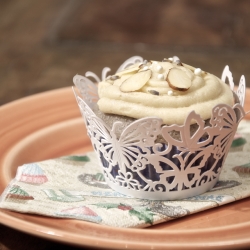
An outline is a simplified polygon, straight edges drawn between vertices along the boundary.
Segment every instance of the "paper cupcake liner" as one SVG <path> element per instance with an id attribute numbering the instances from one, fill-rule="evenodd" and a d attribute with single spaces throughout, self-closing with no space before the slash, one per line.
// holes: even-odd
<path id="1" fill-rule="evenodd" d="M 219 172 L 221 167 L 224 160 L 224 156 L 217 162 L 215 166 L 214 165 L 214 159 L 211 155 L 207 160 L 203 167 L 199 170 L 201 175 L 207 171 L 209 171 L 212 166 L 214 167 L 214 172 L 218 173 Z M 154 167 L 150 164 L 146 164 L 146 165 L 145 169 L 141 171 L 141 174 L 147 179 L 149 179 L 153 181 L 159 181 L 160 178 L 160 174 L 155 171 Z M 180 171 L 180 164 L 178 160 L 174 158 L 174 156 L 179 154 L 180 152 L 177 147 L 173 147 L 173 148 L 170 153 L 167 154 L 162 157 L 164 157 L 171 160 L 179 169 Z M 131 172 L 128 168 L 126 172 L 130 172 L 132 174 L 132 178 L 138 180 L 141 185 L 145 186 L 147 183 L 141 179 L 139 175 L 135 172 Z M 111 174 L 114 179 L 119 175 L 118 173 L 119 169 L 119 165 L 117 163 L 112 169 Z M 104 168 L 108 168 L 109 167 L 109 163 L 101 153 L 100 156 L 100 160 Z M 193 154 L 186 163 L 184 167 L 184 169 L 188 166 L 197 155 L 198 154 Z M 163 169 L 171 171 L 172 169 L 170 165 L 163 163 L 162 162 L 161 166 Z M 194 161 L 192 165 L 195 166 L 199 166 L 201 163 L 202 159 L 199 159 Z M 171 183 L 174 179 L 174 176 L 170 177 L 167 177 L 166 180 L 167 183 Z M 188 180 L 190 181 L 194 178 L 194 174 L 190 173 L 189 175 L 188 173 Z M 164 145 L 158 150 L 161 151 L 166 150 L 167 146 L 168 145 Z M 177 186 L 171 190 L 172 191 L 173 191 L 177 190 Z M 181 189 L 187 189 L 184 185 Z M 206 181 L 206 177 L 204 177 L 204 181 Z M 194 186 L 197 184 L 195 183 L 192 185 Z"/>
<path id="2" fill-rule="evenodd" d="M 77 75 L 72 79 L 82 95 L 83 99 L 75 93 L 77 102 L 84 119 L 87 128 L 87 132 L 91 140 L 94 149 L 99 156 L 100 162 L 107 184 L 115 190 L 123 194 L 139 198 L 155 200 L 173 200 L 185 198 L 203 193 L 213 188 L 218 180 L 225 159 L 229 150 L 238 125 L 245 113 L 242 107 L 244 103 L 245 87 L 245 82 L 242 77 L 236 94 L 240 102 L 231 107 L 225 104 L 216 105 L 213 109 L 211 114 L 210 125 L 206 126 L 202 118 L 193 111 L 188 114 L 184 124 L 167 126 L 159 118 L 151 117 L 139 119 L 133 122 L 124 128 L 122 122 L 115 122 L 112 128 L 109 128 L 102 119 L 98 118 L 92 110 L 98 100 L 97 87 L 88 78 Z M 234 87 L 232 83 L 232 75 L 227 66 L 222 74 L 222 80 L 229 79 L 231 89 L 233 92 Z M 197 130 L 191 137 L 188 132 L 194 119 L 198 126 Z M 171 131 L 178 131 L 180 134 L 180 140 L 171 137 Z M 155 142 L 159 135 L 169 144 L 159 143 Z M 116 130 L 122 131 L 121 135 L 117 135 Z M 132 60 L 139 60 L 137 57 Z M 203 137 L 205 133 L 208 137 Z"/>

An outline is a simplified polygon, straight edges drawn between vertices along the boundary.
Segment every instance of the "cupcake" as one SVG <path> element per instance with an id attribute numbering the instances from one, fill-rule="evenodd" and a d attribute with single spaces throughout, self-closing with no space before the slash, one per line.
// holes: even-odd
<path id="1" fill-rule="evenodd" d="M 241 81 L 237 94 L 233 92 L 233 83 L 231 73 L 227 66 L 223 73 L 222 80 L 215 76 L 198 68 L 182 63 L 178 57 L 165 59 L 161 62 L 143 60 L 139 57 L 133 57 L 125 62 L 113 76 L 104 76 L 110 69 L 104 68 L 102 81 L 94 74 L 88 72 L 86 76 L 92 76 L 99 82 L 97 87 L 89 78 L 77 75 L 73 80 L 82 96 L 75 95 L 84 119 L 93 147 L 97 154 L 107 183 L 113 189 L 123 194 L 139 198 L 157 200 L 173 200 L 185 198 L 203 193 L 213 188 L 217 181 L 237 128 L 238 124 L 245 114 L 243 109 L 245 81 Z M 230 87 L 225 83 L 226 77 L 230 81 Z"/>

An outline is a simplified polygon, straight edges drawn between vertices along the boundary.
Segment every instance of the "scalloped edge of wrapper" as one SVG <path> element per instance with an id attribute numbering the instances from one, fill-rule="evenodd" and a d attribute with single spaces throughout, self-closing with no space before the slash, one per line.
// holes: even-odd
<path id="1" fill-rule="evenodd" d="M 86 77 L 77 75 L 72 79 L 81 96 L 78 95 L 73 88 L 77 103 L 84 119 L 85 124 L 94 149 L 98 156 L 100 164 L 106 181 L 111 188 L 125 195 L 143 199 L 158 200 L 176 200 L 190 197 L 201 194 L 213 188 L 219 179 L 220 173 L 228 153 L 239 123 L 244 117 L 246 113 L 243 108 L 245 97 L 245 76 L 241 77 L 238 89 L 234 93 L 238 96 L 239 102 L 232 107 L 224 104 L 217 105 L 213 108 L 210 122 L 211 126 L 206 126 L 200 116 L 193 111 L 188 115 L 183 125 L 172 125 L 168 126 L 163 124 L 162 120 L 156 117 L 150 117 L 138 119 L 124 128 L 122 123 L 118 121 L 113 124 L 112 128 L 108 127 L 101 119 L 96 116 L 92 109 L 96 105 L 98 98 L 97 85 L 88 78 L 93 78 L 96 83 L 101 81 L 97 75 L 91 72 L 87 72 Z M 125 61 L 118 69 L 116 74 L 130 66 L 136 63 L 142 63 L 143 59 L 137 55 Z M 233 78 L 228 66 L 226 66 L 222 74 L 221 78 L 224 83 L 228 79 L 231 90 L 234 91 L 234 85 Z M 190 127 L 194 120 L 195 120 L 199 127 L 191 137 L 190 133 Z M 180 140 L 175 139 L 168 133 L 173 130 L 180 132 Z M 106 75 L 111 70 L 105 66 L 102 73 L 102 80 L 106 80 Z M 163 137 L 167 143 L 156 143 L 156 139 L 159 135 Z M 116 131 L 122 131 L 120 135 Z"/>

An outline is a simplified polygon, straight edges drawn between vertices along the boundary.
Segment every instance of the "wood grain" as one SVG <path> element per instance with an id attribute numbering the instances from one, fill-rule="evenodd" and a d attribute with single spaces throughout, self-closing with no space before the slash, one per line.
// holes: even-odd
<path id="1" fill-rule="evenodd" d="M 250 73 L 249 69 L 250 41 L 249 24 L 250 20 L 247 16 L 250 9 L 250 2 L 246 0 L 202 1 L 145 0 L 136 0 L 120 1 L 110 0 L 104 5 L 102 0 L 68 1 L 64 0 L 44 1 L 35 2 L 31 0 L 15 1 L 0 1 L 0 105 L 36 93 L 72 85 L 72 79 L 75 74 L 83 74 L 89 70 L 95 72 L 100 75 L 103 67 L 108 66 L 115 71 L 124 60 L 133 55 L 140 55 L 147 59 L 161 60 L 165 57 L 177 55 L 185 62 L 220 76 L 224 66 L 228 64 L 233 73 L 236 85 L 243 73 L 246 77 L 247 84 L 250 88 Z"/>

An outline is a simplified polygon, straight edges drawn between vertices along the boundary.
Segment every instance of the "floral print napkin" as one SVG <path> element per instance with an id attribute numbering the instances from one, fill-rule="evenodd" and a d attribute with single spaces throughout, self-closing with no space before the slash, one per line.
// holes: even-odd
<path id="1" fill-rule="evenodd" d="M 242 121 L 236 135 L 222 171 L 219 182 L 212 190 L 204 194 L 182 200 L 170 201 L 152 201 L 132 198 L 121 194 L 109 188 L 105 182 L 99 166 L 97 158 L 94 152 L 90 152 L 84 155 L 67 156 L 55 159 L 23 165 L 18 167 L 16 176 L 6 188 L 0 198 L 0 208 L 7 209 L 23 213 L 29 213 L 61 218 L 69 218 L 88 221 L 115 227 L 142 228 L 184 216 L 215 207 L 241 199 L 250 196 L 250 122 Z"/>

